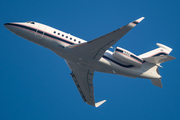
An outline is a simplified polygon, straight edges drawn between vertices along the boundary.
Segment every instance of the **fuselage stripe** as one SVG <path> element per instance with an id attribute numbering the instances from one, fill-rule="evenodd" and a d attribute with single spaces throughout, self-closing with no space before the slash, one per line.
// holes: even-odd
<path id="1" fill-rule="evenodd" d="M 43 34 L 44 33 L 44 35 L 54 39 L 56 39 L 60 41 L 64 42 L 68 44 L 74 45 L 74 43 L 72 42 L 70 42 L 61 38 L 55 36 L 45 32 L 45 30 L 43 33 L 43 31 L 35 29 L 36 28 L 32 28 L 27 26 L 17 24 L 9 23 L 6 25 L 11 25 L 16 26 L 22 28 L 26 28 L 24 29 L 30 30 L 34 32 L 36 32 L 40 34 Z"/>
<path id="2" fill-rule="evenodd" d="M 119 63 L 116 61 L 104 55 L 102 56 L 103 58 L 115 63 L 116 64 L 122 67 L 129 68 L 135 67 L 132 65 L 124 65 L 120 63 Z"/>
<path id="3" fill-rule="evenodd" d="M 50 39 L 55 39 L 66 43 L 67 44 L 74 45 L 75 43 L 67 41 L 67 40 L 60 38 L 50 34 L 51 33 L 46 33 L 44 30 L 44 32 L 40 30 L 37 30 L 37 29 L 22 25 L 18 24 L 9 23 L 5 25 L 11 25 L 26 29 L 31 31 L 36 32 L 39 34 L 44 34 L 46 36 L 52 38 Z M 122 67 L 129 68 L 131 68 L 135 66 L 133 65 L 124 65 L 116 61 L 111 58 L 108 57 L 104 55 L 101 57 L 116 64 Z M 168 55 L 166 53 L 162 52 L 157 54 L 156 54 L 151 57 L 153 57 L 163 55 Z M 143 63 L 146 61 L 143 61 L 135 56 L 131 55 L 131 57 Z M 123 51 L 118 49 L 115 49 L 118 51 L 122 53 L 123 53 Z"/>
<path id="4" fill-rule="evenodd" d="M 158 53 L 152 56 L 152 57 L 164 55 L 169 55 L 167 53 L 161 52 L 159 53 Z"/>
<path id="5" fill-rule="evenodd" d="M 135 56 L 131 54 L 130 53 L 130 57 L 134 58 L 135 59 L 139 62 L 142 63 L 144 61 Z M 116 48 L 116 52 L 117 51 L 124 54 L 123 52 L 124 51 Z"/>

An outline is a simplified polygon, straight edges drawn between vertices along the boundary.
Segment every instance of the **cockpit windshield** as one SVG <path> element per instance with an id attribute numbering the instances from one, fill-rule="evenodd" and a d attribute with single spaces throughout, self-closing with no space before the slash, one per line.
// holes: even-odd
<path id="1" fill-rule="evenodd" d="M 32 21 L 27 21 L 26 23 L 34 24 L 36 23 Z"/>

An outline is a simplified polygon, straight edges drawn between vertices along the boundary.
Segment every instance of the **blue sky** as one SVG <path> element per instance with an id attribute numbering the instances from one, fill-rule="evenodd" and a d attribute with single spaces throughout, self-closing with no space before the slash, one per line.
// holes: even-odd
<path id="1" fill-rule="evenodd" d="M 47 0 L 38 1 L 36 0 L 3 0 L 0 5 L 0 30 L 1 34 L 0 38 L 1 42 L 0 47 L 0 116 L 0 120 L 38 120 L 42 119 L 47 120 L 69 120 L 76 119 L 81 120 L 124 119 L 128 120 L 137 119 L 143 120 L 162 119 L 167 120 L 171 119 L 176 120 L 180 120 L 180 95 L 179 66 L 180 36 L 179 32 L 180 22 L 180 15 L 179 0 L 163 0 L 165 1 L 155 0 L 148 1 L 140 0 L 136 1 L 132 0 L 113 0 L 109 1 L 105 0 L 75 0 L 77 1 L 69 0 L 64 1 L 60 0 L 53 1 Z M 84 103 L 69 73 L 71 72 L 64 60 L 49 50 L 37 45 L 17 36 L 6 29 L 3 24 L 7 22 L 15 22 L 36 21 L 48 25 L 86 40 L 88 41 L 112 31 L 144 15 L 145 19 L 126 35 L 112 47 L 120 46 L 138 55 L 153 49 L 157 48 L 156 43 L 162 43 L 174 49 L 170 54 L 178 59 L 161 64 L 165 68 L 160 68 L 160 72 L 162 79 L 163 88 L 162 89 L 152 85 L 151 80 L 141 79 L 136 79 L 128 78 L 116 75 L 95 72 L 94 79 L 95 100 L 98 101 L 105 99 L 108 101 L 98 108 L 95 108 Z"/>

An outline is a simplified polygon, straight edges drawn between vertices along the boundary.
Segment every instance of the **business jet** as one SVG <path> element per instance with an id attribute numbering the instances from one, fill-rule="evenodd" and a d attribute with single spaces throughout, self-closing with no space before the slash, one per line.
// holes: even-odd
<path id="1" fill-rule="evenodd" d="M 106 73 L 115 74 L 133 78 L 139 78 L 150 79 L 153 85 L 157 86 L 162 88 L 161 77 L 159 73 L 159 67 L 163 67 L 160 64 L 171 60 L 176 59 L 168 54 L 172 51 L 172 48 L 162 44 L 157 43 L 158 48 L 142 54 L 138 56 L 120 47 L 116 47 L 113 52 L 108 50 L 110 48 L 120 39 L 134 27 L 144 19 L 144 17 L 142 17 L 120 28 L 102 36 L 97 38 L 90 41 L 86 41 L 77 37 L 46 25 L 36 22 L 31 21 L 25 22 L 19 22 L 9 23 L 3 24 L 7 29 L 19 36 L 28 40 L 51 50 L 59 56 L 63 58 L 66 62 L 72 72 L 70 74 L 84 102 L 88 104 L 93 106 L 98 107 L 107 100 L 103 100 L 99 102 L 95 103 L 94 94 L 93 80 L 93 76 L 95 71 Z"/>

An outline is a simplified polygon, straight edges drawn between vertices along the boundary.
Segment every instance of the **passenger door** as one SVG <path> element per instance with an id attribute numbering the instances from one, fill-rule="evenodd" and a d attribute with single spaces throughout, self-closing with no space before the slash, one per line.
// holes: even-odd
<path id="1" fill-rule="evenodd" d="M 40 39 L 42 39 L 44 35 L 46 28 L 46 26 L 42 24 L 38 23 L 36 33 L 35 31 L 35 36 Z"/>

